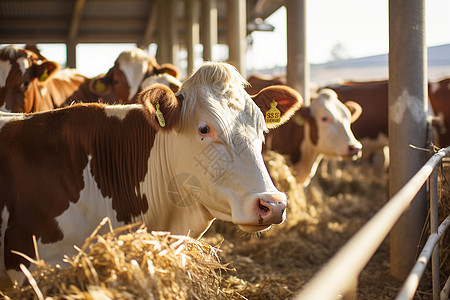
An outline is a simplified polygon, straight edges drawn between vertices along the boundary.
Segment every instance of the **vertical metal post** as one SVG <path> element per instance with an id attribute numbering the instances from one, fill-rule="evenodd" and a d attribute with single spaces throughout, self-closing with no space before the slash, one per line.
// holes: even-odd
<path id="1" fill-rule="evenodd" d="M 66 44 L 66 67 L 69 68 L 76 68 L 76 43 L 73 41 L 68 41 Z"/>
<path id="2" fill-rule="evenodd" d="M 435 167 L 430 177 L 430 228 L 431 234 L 437 234 L 439 225 L 438 220 L 438 167 Z M 439 265 L 439 244 L 438 242 L 434 248 L 431 258 L 432 258 L 432 277 L 433 295 L 433 299 L 439 299 L 440 291 Z"/>
<path id="3" fill-rule="evenodd" d="M 213 58 L 213 45 L 217 44 L 218 36 L 218 23 L 217 4 L 216 0 L 202 0 L 202 14 L 201 39 L 203 46 L 203 59 L 206 61 L 211 61 Z"/>
<path id="4" fill-rule="evenodd" d="M 237 68 L 244 77 L 247 77 L 246 63 L 247 35 L 246 6 L 246 0 L 228 0 L 227 13 L 228 17 L 227 22 L 227 35 L 229 50 L 229 62 Z"/>
<path id="5" fill-rule="evenodd" d="M 309 69 L 309 64 L 307 59 L 306 26 L 306 0 L 287 0 L 287 69 L 287 84 L 299 92 L 303 97 L 305 105 L 309 105 L 310 100 L 309 85 L 310 78 Z"/>
<path id="6" fill-rule="evenodd" d="M 171 63 L 178 66 L 178 54 L 179 50 L 178 33 L 178 17 L 176 13 L 178 4 L 179 6 L 178 0 L 170 0 L 169 2 L 167 15 L 169 20 L 167 24 L 169 33 L 168 39 L 169 39 L 168 45 L 169 47 L 168 60 L 161 63 Z"/>
<path id="7" fill-rule="evenodd" d="M 169 61 L 169 55 L 170 49 L 168 35 L 169 37 L 169 28 L 166 23 L 168 21 L 163 17 L 168 14 L 169 6 L 169 2 L 165 0 L 159 0 L 157 3 L 157 8 L 159 12 L 158 19 L 158 28 L 157 26 L 158 34 L 158 45 L 156 58 L 158 62 L 164 63 Z"/>
<path id="8" fill-rule="evenodd" d="M 390 147 L 389 192 L 391 197 L 415 174 L 426 161 L 427 153 L 410 147 L 410 145 L 425 148 L 427 123 L 426 118 L 427 105 L 426 62 L 425 27 L 425 9 L 424 0 L 389 0 L 389 143 Z M 423 187 L 418 193 L 407 210 L 397 222 L 390 234 L 391 272 L 394 277 L 404 280 L 415 263 L 415 257 L 422 229 L 424 225 L 427 213 L 426 192 Z"/>
<path id="9" fill-rule="evenodd" d="M 186 0 L 186 35 L 187 61 L 187 75 L 191 74 L 195 68 L 195 47 L 199 42 L 199 33 L 198 10 L 198 0 Z"/>

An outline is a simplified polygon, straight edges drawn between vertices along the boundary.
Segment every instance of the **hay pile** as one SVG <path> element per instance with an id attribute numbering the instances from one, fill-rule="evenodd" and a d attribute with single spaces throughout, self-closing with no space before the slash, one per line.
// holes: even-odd
<path id="1" fill-rule="evenodd" d="M 66 268 L 54 268 L 41 261 L 36 262 L 36 269 L 28 276 L 32 284 L 21 288 L 12 288 L 3 292 L 5 299 L 137 299 L 225 299 L 229 298 L 219 288 L 220 279 L 219 273 L 226 268 L 218 262 L 217 255 L 218 249 L 212 247 L 208 244 L 183 236 L 177 236 L 162 232 L 148 232 L 144 227 L 125 233 L 132 228 L 128 226 L 113 231 L 104 235 L 92 235 L 77 255 L 67 260 L 72 267 Z"/>

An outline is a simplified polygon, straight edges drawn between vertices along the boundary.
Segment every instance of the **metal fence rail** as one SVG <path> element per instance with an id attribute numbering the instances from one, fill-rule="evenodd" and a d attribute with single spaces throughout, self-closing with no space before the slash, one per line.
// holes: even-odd
<path id="1" fill-rule="evenodd" d="M 386 237 L 396 222 L 409 205 L 416 194 L 427 180 L 439 161 L 447 155 L 450 151 L 450 147 L 447 147 L 434 154 L 422 168 L 406 183 L 404 187 L 400 190 L 348 241 L 312 279 L 294 299 L 296 300 L 327 299 L 334 300 L 339 295 L 345 294 L 357 280 L 359 274 Z"/>

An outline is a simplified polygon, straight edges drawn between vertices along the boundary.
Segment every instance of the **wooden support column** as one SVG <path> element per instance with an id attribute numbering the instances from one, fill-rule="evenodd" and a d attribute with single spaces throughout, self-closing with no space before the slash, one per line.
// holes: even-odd
<path id="1" fill-rule="evenodd" d="M 66 67 L 72 68 L 76 68 L 76 50 L 77 38 L 81 19 L 83 10 L 85 4 L 85 0 L 76 0 L 73 10 L 69 29 L 68 38 L 66 44 Z"/>
<path id="2" fill-rule="evenodd" d="M 203 46 L 203 57 L 204 61 L 212 61 L 213 57 L 213 48 L 216 43 L 217 45 L 218 35 L 218 24 L 217 1 L 215 0 L 202 0 L 202 12 L 201 16 L 202 20 L 201 33 L 201 39 Z"/>
<path id="3" fill-rule="evenodd" d="M 246 10 L 246 0 L 228 0 L 227 11 L 228 18 L 227 21 L 227 36 L 229 51 L 229 63 L 235 66 L 240 72 L 242 76 L 247 77 L 246 70 L 247 31 Z"/>
<path id="4" fill-rule="evenodd" d="M 169 41 L 169 34 L 170 36 L 169 28 L 166 17 L 169 15 L 170 3 L 166 0 L 158 0 L 157 4 L 159 13 L 158 18 L 158 45 L 156 58 L 158 62 L 163 63 L 169 61 L 170 57 L 169 53 L 171 52 Z"/>
<path id="5" fill-rule="evenodd" d="M 143 49 L 147 49 L 149 47 L 151 39 L 154 33 L 156 26 L 159 21 L 159 5 L 158 1 L 154 1 L 156 2 L 153 2 L 150 9 L 148 13 L 148 17 L 142 39 L 138 44 L 138 48 L 139 47 Z"/>
<path id="6" fill-rule="evenodd" d="M 309 91 L 310 71 L 309 64 L 307 59 L 306 26 L 306 0 L 287 0 L 286 9 L 287 7 L 287 84 L 299 92 L 303 97 L 305 105 L 309 105 L 309 101 L 310 95 Z"/>
<path id="7" fill-rule="evenodd" d="M 429 153 L 411 148 L 410 145 L 426 148 L 426 135 L 427 123 L 426 119 L 427 103 L 427 56 L 425 40 L 425 5 L 424 0 L 398 0 L 389 2 L 389 134 L 390 156 L 389 183 L 389 194 L 390 198 L 415 174 L 426 161 Z M 415 257 L 420 236 L 427 214 L 426 188 L 422 188 L 412 202 L 409 208 L 402 216 L 396 224 L 390 234 L 391 274 L 404 281 L 415 262 Z"/>
<path id="8" fill-rule="evenodd" d="M 169 0 L 168 24 L 167 25 L 169 28 L 169 35 L 168 39 L 169 39 L 168 45 L 170 49 L 168 54 L 168 61 L 161 63 L 171 63 L 175 65 L 179 65 L 178 56 L 179 51 L 178 30 L 178 21 L 177 16 L 175 12 L 177 11 L 177 6 L 180 5 L 179 0 Z"/>
<path id="9" fill-rule="evenodd" d="M 72 41 L 68 41 L 66 44 L 66 67 L 69 68 L 76 68 L 76 43 Z"/>
<path id="10" fill-rule="evenodd" d="M 199 9 L 198 4 L 198 0 L 186 0 L 186 35 L 187 61 L 187 75 L 190 75 L 194 71 L 195 67 L 195 47 L 199 42 L 199 30 L 198 11 Z"/>

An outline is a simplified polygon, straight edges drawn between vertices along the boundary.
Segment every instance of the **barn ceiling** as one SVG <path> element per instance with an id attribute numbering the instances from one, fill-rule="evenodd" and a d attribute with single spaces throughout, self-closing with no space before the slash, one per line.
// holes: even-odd
<path id="1" fill-rule="evenodd" d="M 157 23 L 154 19 L 158 14 L 157 6 L 158 2 L 167 0 L 0 0 L 0 44 L 39 43 L 65 43 L 72 40 L 78 43 L 135 43 L 140 44 L 144 41 L 151 43 L 157 42 Z M 284 4 L 284 0 L 247 0 L 247 12 L 248 32 L 255 30 L 256 18 L 265 19 Z M 226 37 L 227 0 L 217 0 L 219 35 L 219 43 L 225 43 Z M 184 19 L 186 0 L 176 0 L 176 13 L 180 37 L 184 36 Z M 200 18 L 200 5 L 198 5 Z"/>

